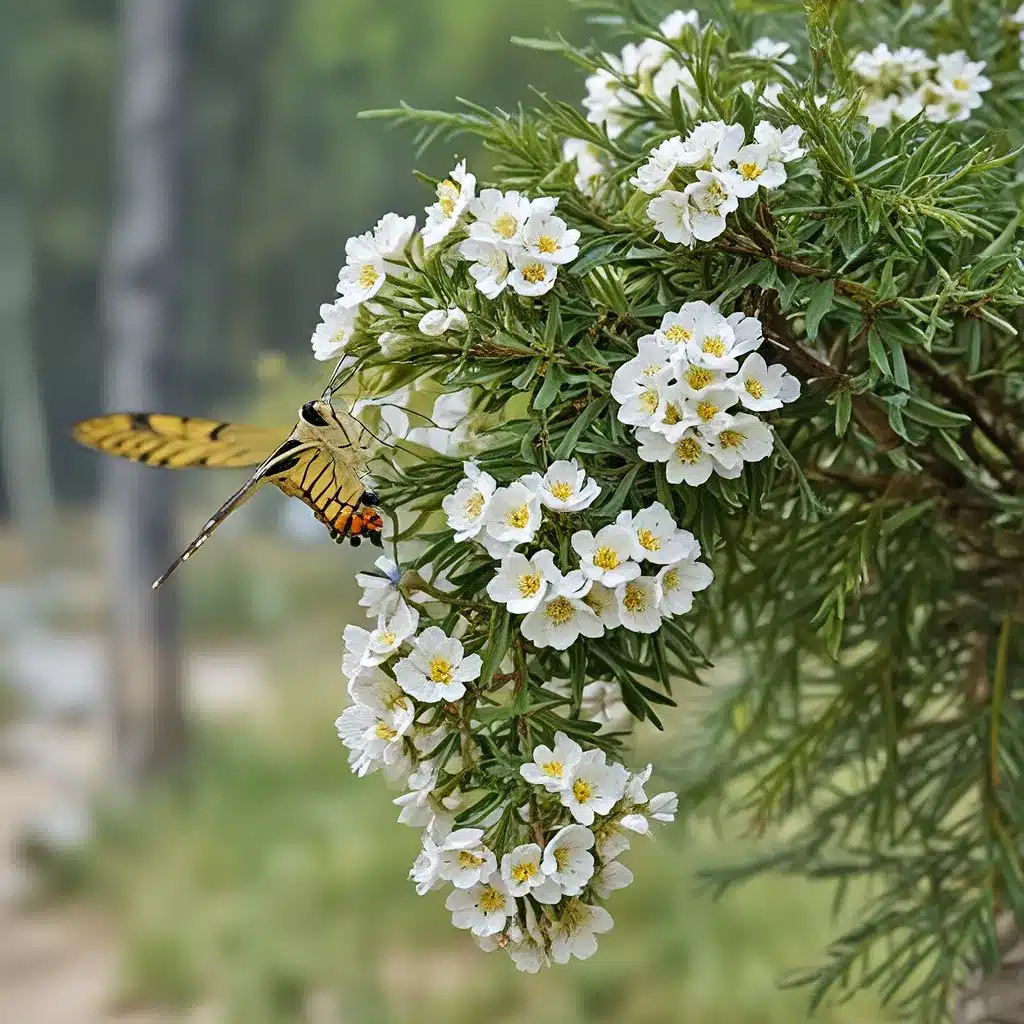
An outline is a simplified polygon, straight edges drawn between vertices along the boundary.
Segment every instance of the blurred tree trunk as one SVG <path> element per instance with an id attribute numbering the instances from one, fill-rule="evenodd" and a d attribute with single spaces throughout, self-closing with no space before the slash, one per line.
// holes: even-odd
<path id="1" fill-rule="evenodd" d="M 122 64 L 116 138 L 116 183 L 107 298 L 110 338 L 108 390 L 110 408 L 126 411 L 174 411 L 181 279 L 182 56 L 184 0 L 122 0 Z M 176 490 L 173 475 L 112 461 L 107 482 L 110 511 L 109 565 L 113 604 L 114 682 L 111 707 L 116 781 L 125 785 L 167 769 L 181 758 L 185 740 L 177 590 L 173 581 L 154 593 L 150 585 L 175 555 Z"/>
<path id="2" fill-rule="evenodd" d="M 1001 964 L 1000 968 L 992 972 L 978 972 L 969 981 L 957 998 L 955 1024 L 1024 1024 L 1024 938 L 1015 924 L 1011 914 L 1005 914 L 996 922 Z"/>
<path id="3" fill-rule="evenodd" d="M 35 564 L 42 567 L 57 536 L 54 492 L 50 466 L 46 423 L 31 336 L 30 318 L 33 286 L 33 264 L 23 199 L 16 187 L 0 188 L 0 336 L 3 340 L 3 371 L 0 375 L 0 467 L 13 520 L 21 535 L 28 540 Z"/>

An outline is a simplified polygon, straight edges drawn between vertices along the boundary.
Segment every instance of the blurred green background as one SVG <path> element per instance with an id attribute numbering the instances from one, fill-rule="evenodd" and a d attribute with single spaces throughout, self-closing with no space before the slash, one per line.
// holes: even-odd
<path id="1" fill-rule="evenodd" d="M 418 847 L 416 831 L 400 826 L 383 781 L 353 779 L 331 724 L 345 701 L 338 663 L 342 627 L 357 618 L 352 574 L 368 560 L 328 544 L 303 512 L 264 493 L 182 573 L 184 693 L 190 745 L 176 770 L 126 796 L 108 783 L 110 590 L 102 554 L 110 525 L 99 501 L 99 460 L 69 441 L 71 423 L 104 408 L 104 383 L 111 369 L 103 286 L 116 188 L 113 172 L 122 6 L 112 0 L 14 0 L 0 5 L 0 374 L 18 358 L 21 386 L 0 391 L 5 455 L 0 497 L 0 1024 L 105 1024 L 112 1021 L 345 1022 L 789 1022 L 803 1018 L 804 996 L 778 989 L 777 978 L 819 956 L 829 936 L 829 893 L 792 881 L 763 882 L 716 906 L 696 889 L 696 870 L 740 854 L 741 821 L 718 834 L 701 822 L 677 823 L 627 855 L 637 883 L 611 902 L 616 925 L 594 960 L 528 978 L 452 929 L 440 893 L 418 898 L 405 876 Z M 508 38 L 556 29 L 586 39 L 596 31 L 562 0 L 198 0 L 189 6 L 182 40 L 184 121 L 181 318 L 175 387 L 184 414 L 241 414 L 281 423 L 324 377 L 307 348 L 320 303 L 331 299 L 345 240 L 388 210 L 419 212 L 431 197 L 410 173 L 417 162 L 408 136 L 356 118 L 357 110 L 409 101 L 421 106 L 449 106 L 457 95 L 511 108 L 534 85 L 570 100 L 583 94 L 581 76 L 552 57 L 512 47 Z M 638 735 L 635 758 L 656 757 L 666 785 L 703 698 L 691 693 L 660 736 Z M 197 475 L 187 480 L 179 532 L 184 536 L 237 481 Z M 867 1023 L 883 1019 L 868 999 L 820 1013 L 820 1020 Z M 450 167 L 452 146 L 428 150 L 417 166 L 436 174 Z M 27 516 L 15 488 L 27 466 L 38 513 Z M 43 519 L 53 524 L 43 543 L 29 541 Z"/>

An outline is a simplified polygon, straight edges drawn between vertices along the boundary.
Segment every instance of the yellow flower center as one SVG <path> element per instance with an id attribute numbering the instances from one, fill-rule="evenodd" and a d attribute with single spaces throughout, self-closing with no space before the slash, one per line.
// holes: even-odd
<path id="1" fill-rule="evenodd" d="M 607 546 L 603 546 L 594 553 L 593 560 L 594 565 L 601 569 L 606 571 L 613 570 L 619 566 L 620 560 L 618 555 L 615 550 Z"/>
<path id="2" fill-rule="evenodd" d="M 646 551 L 656 551 L 660 550 L 661 544 L 660 538 L 650 530 L 642 527 L 637 533 L 637 537 L 640 544 Z"/>
<path id="3" fill-rule="evenodd" d="M 678 406 L 673 403 L 668 403 L 663 418 L 663 422 L 669 426 L 678 424 L 681 419 L 681 415 Z"/>
<path id="4" fill-rule="evenodd" d="M 563 762 L 556 760 L 552 760 L 541 764 L 541 768 L 544 773 L 550 777 L 558 779 L 562 778 L 564 770 L 564 766 Z"/>
<path id="5" fill-rule="evenodd" d="M 395 739 L 398 735 L 397 731 L 392 728 L 382 721 L 377 723 L 375 729 L 375 733 L 378 738 L 389 742 Z"/>
<path id="6" fill-rule="evenodd" d="M 373 286 L 379 278 L 379 274 L 375 267 L 371 264 L 364 264 L 360 270 L 358 281 L 360 288 L 369 288 Z"/>
<path id="7" fill-rule="evenodd" d="M 652 377 L 658 374 L 663 368 L 662 366 L 655 364 L 650 364 L 643 369 L 642 374 L 645 377 Z"/>
<path id="8" fill-rule="evenodd" d="M 584 603 L 596 614 L 601 617 L 608 605 L 608 599 L 596 590 L 592 589 L 583 599 Z"/>
<path id="9" fill-rule="evenodd" d="M 676 454 L 679 461 L 688 464 L 694 464 L 700 461 L 703 453 L 701 447 L 695 438 L 691 437 L 685 437 L 676 445 Z"/>
<path id="10" fill-rule="evenodd" d="M 515 235 L 518 229 L 518 221 L 514 216 L 507 212 L 499 215 L 493 222 L 493 227 L 496 233 L 506 240 L 511 240 Z"/>
<path id="11" fill-rule="evenodd" d="M 678 569 L 673 568 L 666 573 L 662 581 L 663 589 L 667 591 L 673 591 L 679 587 L 679 574 Z"/>
<path id="12" fill-rule="evenodd" d="M 737 430 L 732 429 L 728 429 L 721 432 L 718 436 L 718 442 L 722 448 L 731 449 L 740 447 L 743 443 L 745 439 L 745 435 Z"/>
<path id="13" fill-rule="evenodd" d="M 675 343 L 684 343 L 689 341 L 693 336 L 693 331 L 686 328 L 678 324 L 674 324 L 663 333 L 666 339 Z"/>
<path id="14" fill-rule="evenodd" d="M 495 888 L 488 886 L 481 891 L 479 898 L 479 908 L 485 912 L 492 912 L 503 910 L 505 906 L 505 898 L 503 894 Z"/>
<path id="15" fill-rule="evenodd" d="M 558 870 L 561 871 L 565 869 L 568 864 L 569 858 L 569 851 L 564 847 L 557 847 L 554 851 L 554 857 Z"/>
<path id="16" fill-rule="evenodd" d="M 542 578 L 540 573 L 520 575 L 517 579 L 517 585 L 520 595 L 524 598 L 528 598 L 537 594 L 541 586 Z"/>
<path id="17" fill-rule="evenodd" d="M 528 264 L 522 268 L 521 273 L 524 280 L 531 284 L 538 284 L 544 281 L 547 275 L 547 268 L 543 263 L 537 262 Z"/>
<path id="18" fill-rule="evenodd" d="M 622 600 L 625 607 L 628 611 L 635 614 L 639 614 L 644 612 L 647 606 L 647 594 L 643 587 L 639 586 L 634 583 L 629 583 L 626 587 Z"/>
<path id="19" fill-rule="evenodd" d="M 745 385 L 745 390 L 756 400 L 763 398 L 765 391 L 764 385 L 754 377 L 746 378 Z"/>
<path id="20" fill-rule="evenodd" d="M 696 412 L 703 422 L 709 422 L 719 411 L 719 407 L 708 401 L 702 401 L 697 405 Z"/>
<path id="21" fill-rule="evenodd" d="M 652 388 L 644 391 L 640 396 L 640 405 L 647 413 L 652 414 L 656 411 L 660 401 L 660 397 L 656 389 Z"/>
<path id="22" fill-rule="evenodd" d="M 953 86 L 958 90 L 965 91 L 969 89 L 970 85 L 969 81 L 963 77 L 957 76 L 952 81 Z"/>
<path id="23" fill-rule="evenodd" d="M 549 235 L 541 235 L 537 241 L 537 248 L 541 253 L 550 254 L 557 252 L 559 247 L 556 239 Z"/>
<path id="24" fill-rule="evenodd" d="M 719 182 L 713 181 L 708 186 L 706 191 L 708 196 L 715 207 L 721 205 L 727 198 L 725 191 Z"/>
<path id="25" fill-rule="evenodd" d="M 480 491 L 474 491 L 466 502 L 464 507 L 464 511 L 467 518 L 473 520 L 479 518 L 482 512 L 485 502 L 485 497 Z"/>
<path id="26" fill-rule="evenodd" d="M 714 382 L 714 374 L 706 368 L 694 366 L 690 366 L 687 371 L 685 377 L 687 383 L 690 388 L 695 391 L 702 390 Z"/>
<path id="27" fill-rule="evenodd" d="M 567 482 L 561 481 L 551 485 L 549 489 L 552 495 L 560 501 L 568 501 L 574 494 L 574 489 L 573 485 Z"/>
<path id="28" fill-rule="evenodd" d="M 429 664 L 431 681 L 444 686 L 450 685 L 453 679 L 453 665 L 447 660 L 439 655 L 431 660 Z"/>
<path id="29" fill-rule="evenodd" d="M 593 787 L 586 781 L 582 779 L 577 779 L 573 784 L 572 789 L 574 797 L 578 803 L 584 804 L 591 800 L 593 796 Z"/>
<path id="30" fill-rule="evenodd" d="M 386 710 L 393 711 L 397 708 L 404 710 L 408 707 L 408 698 L 401 692 L 396 690 L 384 701 Z"/>
<path id="31" fill-rule="evenodd" d="M 449 179 L 445 179 L 438 187 L 437 193 L 439 205 L 443 213 L 446 218 L 451 218 L 455 212 L 456 200 L 460 193 L 459 187 Z"/>
<path id="32" fill-rule="evenodd" d="M 744 179 L 748 181 L 755 180 L 761 176 L 763 169 L 755 162 L 746 162 L 739 166 L 740 173 Z"/>
<path id="33" fill-rule="evenodd" d="M 530 862 L 522 862 L 517 864 L 511 869 L 510 874 L 513 880 L 520 884 L 526 883 L 536 875 L 537 871 L 537 865 Z"/>
<path id="34" fill-rule="evenodd" d="M 465 868 L 478 866 L 483 863 L 483 858 L 465 850 L 458 852 L 457 859 L 461 867 Z"/>
<path id="35" fill-rule="evenodd" d="M 380 640 L 381 644 L 388 647 L 393 646 L 397 638 L 395 632 L 391 630 L 385 630 L 380 635 Z"/>
<path id="36" fill-rule="evenodd" d="M 574 610 L 570 601 L 565 596 L 559 596 L 550 601 L 546 607 L 545 612 L 549 619 L 556 625 L 562 625 L 570 621 L 574 614 Z"/>
<path id="37" fill-rule="evenodd" d="M 511 528 L 518 529 L 523 529 L 529 524 L 530 514 L 528 506 L 525 503 L 517 507 L 510 509 L 506 514 L 506 521 Z"/>
<path id="38" fill-rule="evenodd" d="M 705 339 L 703 346 L 703 353 L 710 354 L 720 358 L 724 356 L 726 352 L 726 347 L 724 342 L 720 336 L 712 336 Z"/>

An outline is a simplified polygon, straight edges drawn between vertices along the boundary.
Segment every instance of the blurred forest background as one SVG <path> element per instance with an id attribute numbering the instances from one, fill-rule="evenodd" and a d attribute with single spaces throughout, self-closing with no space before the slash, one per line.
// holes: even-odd
<path id="1" fill-rule="evenodd" d="M 790 1022 L 803 1016 L 803 996 L 778 990 L 777 978 L 821 952 L 829 931 L 829 894 L 792 881 L 750 887 L 741 898 L 716 906 L 695 887 L 699 865 L 737 855 L 738 822 L 719 833 L 703 822 L 680 823 L 655 845 L 638 843 L 630 861 L 638 882 L 611 907 L 618 924 L 595 960 L 529 979 L 451 929 L 440 898 L 418 898 L 404 877 L 416 851 L 416 832 L 398 825 L 382 781 L 352 779 L 331 725 L 345 698 L 337 664 L 342 626 L 356 617 L 353 572 L 368 561 L 331 545 L 301 507 L 263 493 L 184 572 L 161 606 L 151 604 L 142 569 L 186 538 L 237 481 L 192 474 L 178 496 L 157 472 L 129 467 L 117 474 L 69 440 L 71 424 L 123 400 L 158 401 L 172 411 L 286 423 L 324 378 L 308 349 L 320 302 L 331 300 L 345 240 L 388 210 L 419 213 L 430 197 L 410 171 L 446 172 L 452 153 L 439 145 L 417 160 L 407 135 L 355 117 L 360 109 L 395 105 L 450 106 L 457 95 L 511 108 L 533 85 L 570 100 L 583 94 L 582 80 L 569 65 L 508 42 L 549 28 L 586 39 L 595 32 L 565 0 L 202 0 L 11 0 L 0 5 L 0 893 L 0 1024 L 98 1024 L 115 1021 L 343 1022 L 468 1021 Z M 120 756 L 126 690 L 116 682 L 125 629 L 156 629 L 168 659 L 166 704 L 152 703 L 134 726 L 143 746 L 175 732 L 174 742 L 139 756 Z M 700 710 L 693 694 L 662 736 L 638 736 L 636 759 L 653 753 L 668 774 L 683 770 L 678 741 Z M 869 1001 L 823 1011 L 820 1020 L 865 1023 L 882 1019 Z"/>

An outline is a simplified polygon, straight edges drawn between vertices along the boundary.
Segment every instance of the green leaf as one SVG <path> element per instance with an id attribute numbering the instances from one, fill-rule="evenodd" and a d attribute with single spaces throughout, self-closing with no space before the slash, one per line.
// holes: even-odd
<path id="1" fill-rule="evenodd" d="M 893 376 L 884 345 L 876 327 L 872 325 L 868 333 L 867 344 L 869 357 L 872 363 L 886 379 L 892 380 Z"/>
<path id="2" fill-rule="evenodd" d="M 555 458 L 560 460 L 570 458 L 580 437 L 601 414 L 609 403 L 609 398 L 607 396 L 592 401 L 588 404 L 581 414 L 576 417 L 563 439 L 559 442 L 554 454 Z"/>
<path id="3" fill-rule="evenodd" d="M 534 399 L 532 407 L 539 411 L 547 410 L 558 396 L 561 387 L 565 380 L 565 376 L 560 366 L 554 362 L 550 362 L 544 380 Z"/>
<path id="4" fill-rule="evenodd" d="M 824 280 L 815 285 L 811 292 L 805 316 L 806 331 L 808 338 L 815 340 L 818 336 L 820 323 L 823 318 L 832 308 L 835 291 L 835 282 L 831 280 Z"/>
<path id="5" fill-rule="evenodd" d="M 963 427 L 971 422 L 971 417 L 939 407 L 916 396 L 910 395 L 904 409 L 906 416 L 920 423 L 930 426 L 948 429 Z"/>
<path id="6" fill-rule="evenodd" d="M 484 649 L 485 653 L 478 686 L 485 689 L 489 684 L 498 667 L 508 651 L 511 625 L 511 617 L 504 605 L 495 605 L 492 612 L 487 641 Z"/>
<path id="7" fill-rule="evenodd" d="M 835 432 L 837 437 L 843 437 L 847 431 L 852 412 L 852 398 L 849 392 L 845 389 L 835 393 Z"/>

